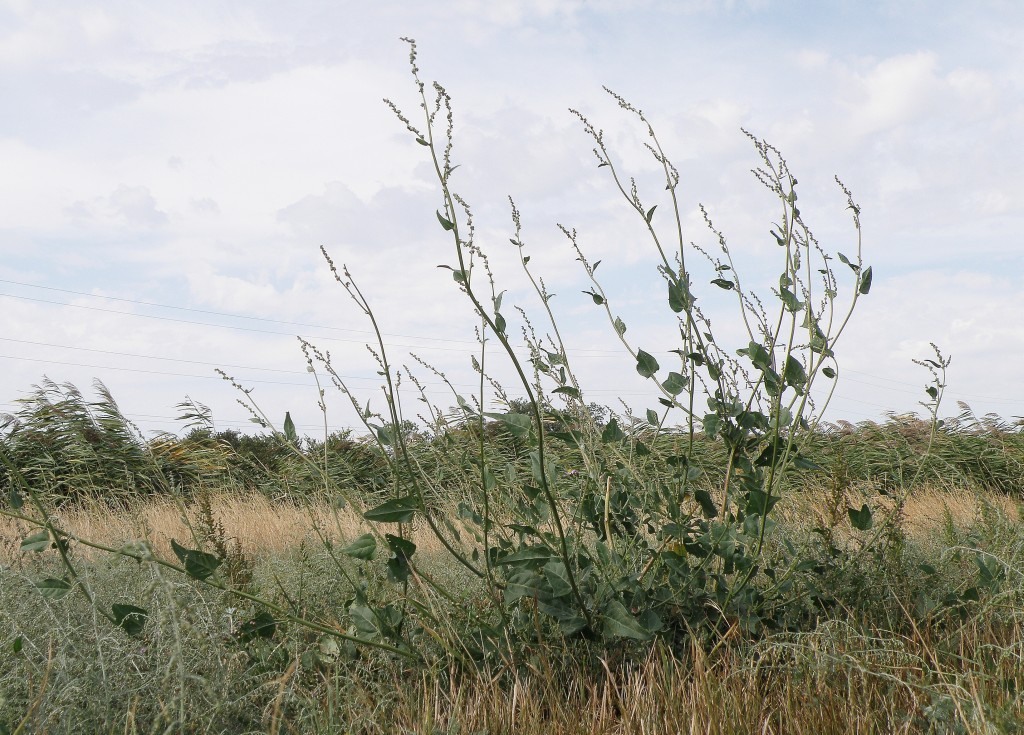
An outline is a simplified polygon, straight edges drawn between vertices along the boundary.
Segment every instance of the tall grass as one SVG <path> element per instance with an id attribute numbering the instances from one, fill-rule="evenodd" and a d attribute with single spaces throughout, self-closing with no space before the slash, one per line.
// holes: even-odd
<path id="1" fill-rule="evenodd" d="M 905 543 L 896 556 L 866 564 L 873 594 L 863 596 L 855 580 L 840 581 L 833 593 L 844 612 L 803 631 L 780 632 L 752 640 L 734 634 L 710 652 L 696 640 L 684 645 L 637 648 L 567 645 L 554 639 L 536 642 L 517 666 L 422 670 L 286 625 L 271 640 L 242 634 L 254 609 L 223 593 L 151 566 L 141 575 L 130 561 L 93 557 L 87 569 L 95 595 L 137 599 L 153 611 L 143 636 L 132 637 L 98 619 L 85 599 L 40 596 L 32 581 L 61 569 L 55 550 L 27 556 L 16 549 L 23 529 L 5 526 L 0 574 L 0 723 L 23 732 L 409 732 L 567 733 L 688 732 L 1010 732 L 1024 711 L 1020 700 L 1024 550 L 1020 510 L 999 494 L 953 495 L 941 488 L 922 492 L 904 515 Z M 335 563 L 297 509 L 230 495 L 211 499 L 212 512 L 250 560 L 249 590 L 281 588 L 277 593 L 342 625 L 351 590 L 328 573 Z M 114 514 L 100 505 L 64 511 L 62 521 L 71 532 L 88 532 L 115 546 L 136 539 L 141 519 L 149 526 L 153 545 L 184 532 L 182 521 L 160 500 L 148 500 Z M 781 514 L 782 536 L 796 544 L 810 544 L 827 509 L 827 496 L 810 492 Z M 969 548 L 1005 564 L 1005 577 L 959 611 L 928 603 L 979 584 L 979 568 Z M 471 581 L 437 546 L 424 554 L 429 570 L 457 590 Z M 339 546 L 359 537 L 369 524 L 346 514 L 331 538 Z M 314 514 L 326 528 L 333 509 L 319 505 Z M 185 509 L 194 518 L 204 512 L 196 502 Z M 387 588 L 386 577 L 363 581 Z M 292 534 L 288 544 L 268 532 Z"/>

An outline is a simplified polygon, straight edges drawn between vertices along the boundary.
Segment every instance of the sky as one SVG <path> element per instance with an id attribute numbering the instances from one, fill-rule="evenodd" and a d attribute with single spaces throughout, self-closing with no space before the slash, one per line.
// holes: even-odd
<path id="1" fill-rule="evenodd" d="M 853 254 L 857 238 L 837 174 L 862 208 L 863 258 L 875 276 L 836 349 L 841 377 L 825 418 L 858 422 L 921 409 L 929 374 L 911 361 L 932 356 L 930 342 L 951 358 L 941 415 L 994 413 L 1010 421 L 1024 414 L 1024 240 L 1024 5 L 1017 2 L 721 0 L 438 0 L 434 2 L 90 2 L 0 0 L 0 412 L 10 411 L 44 379 L 75 385 L 91 398 L 98 378 L 143 433 L 183 430 L 178 404 L 188 399 L 210 407 L 217 429 L 255 430 L 237 392 L 214 371 L 221 367 L 277 423 L 288 410 L 303 434 L 322 434 L 325 422 L 297 335 L 330 352 L 333 365 L 361 403 L 382 411 L 381 379 L 365 345 L 372 326 L 333 278 L 319 250 L 348 266 L 374 311 L 394 365 L 410 365 L 440 409 L 455 405 L 455 394 L 408 356 L 411 351 L 446 375 L 459 395 L 475 395 L 476 316 L 444 265 L 454 262 L 453 243 L 435 219 L 443 200 L 426 153 L 382 101 L 387 97 L 411 117 L 419 112 L 404 37 L 416 38 L 423 81 L 441 81 L 454 100 L 453 188 L 473 206 L 477 243 L 490 257 L 512 333 L 519 334 L 518 303 L 541 334 L 551 331 L 511 247 L 510 195 L 522 214 L 524 250 L 545 285 L 587 400 L 642 413 L 658 399 L 585 291 L 590 285 L 558 225 L 574 228 L 632 342 L 668 365 L 675 324 L 646 229 L 614 187 L 571 107 L 601 129 L 623 175 L 636 177 L 644 202 L 669 212 L 667 193 L 644 146 L 647 133 L 603 89 L 606 85 L 644 111 L 677 169 L 684 240 L 708 250 L 717 243 L 699 215 L 702 204 L 726 239 L 746 283 L 769 299 L 781 265 L 770 231 L 779 207 L 750 173 L 760 161 L 744 129 L 780 148 L 798 181 L 802 214 L 825 249 Z M 743 347 L 736 310 L 705 279 L 696 286 L 724 346 Z M 325 397 L 327 430 L 362 429 L 345 397 L 330 389 Z M 517 396 L 509 364 L 491 344 L 485 366 Z M 410 418 L 425 407 L 403 388 L 404 410 Z M 652 219 L 664 237 L 674 232 L 668 214 Z"/>

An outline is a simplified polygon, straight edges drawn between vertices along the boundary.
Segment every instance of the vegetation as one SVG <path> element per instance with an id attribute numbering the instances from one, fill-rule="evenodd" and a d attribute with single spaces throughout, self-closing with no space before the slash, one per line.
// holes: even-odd
<path id="1" fill-rule="evenodd" d="M 13 732 L 74 730 L 168 732 L 741 732 L 1001 732 L 1023 715 L 1020 625 L 1024 544 L 1013 502 L 1021 489 L 1022 434 L 992 418 L 938 421 L 948 362 L 940 351 L 919 363 L 929 372 L 925 420 L 895 415 L 885 424 L 827 426 L 819 422 L 841 372 L 838 343 L 860 299 L 869 296 L 873 272 L 861 259 L 860 209 L 840 182 L 853 225 L 851 256 L 822 249 L 797 205 L 797 182 L 779 150 L 747 133 L 759 162 L 753 173 L 779 208 L 771 233 L 780 261 L 768 294 L 758 294 L 742 279 L 723 233 L 702 208 L 714 247 L 684 241 L 676 171 L 643 112 L 610 93 L 639 126 L 664 180 L 662 200 L 650 202 L 607 148 L 603 132 L 575 110 L 597 159 L 649 238 L 678 340 L 657 347 L 635 343 L 574 228 L 561 227 L 590 284 L 586 295 L 651 388 L 653 408 L 617 416 L 587 401 L 543 280 L 531 270 L 520 211 L 511 203 L 512 245 L 536 297 L 535 312 L 506 303 L 486 251 L 476 241 L 471 207 L 453 187 L 453 111 L 445 88 L 422 83 L 412 41 L 410 59 L 420 113 L 417 123 L 387 102 L 433 165 L 441 197 L 436 222 L 451 242 L 446 270 L 478 320 L 477 394 L 452 393 L 451 410 L 430 403 L 418 374 L 445 375 L 419 359 L 413 369 L 392 363 L 377 315 L 347 266 L 326 263 L 378 338 L 371 348 L 385 384 L 382 414 L 360 404 L 316 344 L 301 347 L 320 384 L 350 398 L 367 434 L 302 439 L 287 415 L 280 430 L 235 380 L 263 436 L 215 431 L 207 409 L 189 400 L 181 406 L 189 433 L 145 440 L 99 383 L 94 403 L 72 386 L 46 382 L 6 421 L 2 444 L 4 539 L 0 728 Z M 228 529 L 238 503 L 251 505 L 250 519 L 305 514 L 308 534 L 268 550 L 271 534 Z M 420 388 L 426 425 L 409 422 L 397 388 L 405 380 Z M 719 295 L 745 336 L 738 346 L 717 339 Z M 921 525 L 914 503 L 923 496 L 945 512 Z M 966 489 L 982 499 L 958 514 L 950 500 Z M 497 363 L 519 377 L 513 390 L 493 379 Z M 98 515 L 129 530 L 116 535 L 88 520 Z M 170 507 L 181 524 L 156 523 L 155 509 Z"/>

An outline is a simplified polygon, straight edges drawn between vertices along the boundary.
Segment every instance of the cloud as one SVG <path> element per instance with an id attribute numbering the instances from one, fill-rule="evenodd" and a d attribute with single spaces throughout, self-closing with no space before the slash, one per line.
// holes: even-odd
<path id="1" fill-rule="evenodd" d="M 108 200 L 113 211 L 129 225 L 145 227 L 156 227 L 167 223 L 168 217 L 166 213 L 158 209 L 156 201 L 147 187 L 121 185 L 110 196 Z"/>
<path id="2" fill-rule="evenodd" d="M 472 340 L 477 318 L 442 265 L 453 261 L 452 243 L 433 215 L 442 204 L 426 149 L 415 144 L 379 100 L 389 95 L 409 113 L 419 112 L 399 34 L 417 36 L 424 79 L 440 78 L 455 97 L 455 187 L 473 206 L 477 243 L 488 253 L 512 323 L 514 301 L 544 324 L 510 243 L 509 193 L 522 211 L 527 254 L 556 297 L 552 303 L 573 343 L 615 347 L 598 308 L 583 295 L 584 276 L 556 222 L 577 228 L 583 245 L 638 344 L 668 346 L 672 327 L 646 226 L 622 198 L 566 107 L 578 107 L 605 131 L 627 191 L 634 176 L 646 206 L 659 205 L 653 222 L 666 247 L 676 247 L 670 202 L 644 130 L 599 89 L 605 82 L 647 110 L 682 177 L 679 192 L 684 241 L 713 246 L 696 205 L 703 201 L 753 284 L 777 283 L 776 249 L 767 233 L 778 207 L 749 175 L 757 157 L 738 129 L 741 125 L 781 146 L 800 180 L 800 206 L 826 248 L 852 251 L 851 220 L 831 175 L 840 173 L 863 207 L 865 257 L 875 266 L 876 284 L 849 337 L 850 368 L 871 384 L 843 386 L 846 410 L 876 413 L 888 406 L 915 406 L 922 380 L 908 364 L 933 338 L 955 355 L 951 384 L 982 396 L 1013 383 L 1023 338 L 1005 315 L 1023 310 L 1013 295 L 1024 215 L 1024 168 L 1018 139 L 1024 116 L 1017 37 L 1021 19 L 1006 5 L 994 17 L 941 2 L 938 11 L 891 4 L 807 12 L 756 2 L 641 2 L 521 0 L 505 3 L 458 0 L 445 3 L 306 3 L 237 7 L 187 2 L 157 7 L 9 2 L 0 13 L 0 82 L 8 92 L 10 114 L 0 122 L 0 157 L 13 175 L 0 177 L 4 269 L 39 282 L 261 318 L 323 325 L 356 341 L 328 342 L 341 362 L 374 386 L 374 369 L 354 332 L 367 326 L 320 260 L 319 245 L 352 268 L 389 333 L 421 346 L 460 382 L 473 382 L 464 346 L 426 339 Z M 27 333 L 66 324 L 54 339 L 258 366 L 279 366 L 297 356 L 291 339 L 109 315 L 80 320 L 23 304 L 17 312 Z M 202 391 L 230 415 L 234 396 L 169 376 L 145 379 L 123 380 L 129 406 Z M 580 359 L 603 389 L 636 389 L 632 364 L 595 356 Z M 297 408 L 298 392 L 260 384 L 275 413 Z M 39 365 L 34 363 L 3 383 L 9 397 Z M 890 377 L 907 385 L 871 394 Z M 717 320 L 728 333 L 730 311 Z"/>

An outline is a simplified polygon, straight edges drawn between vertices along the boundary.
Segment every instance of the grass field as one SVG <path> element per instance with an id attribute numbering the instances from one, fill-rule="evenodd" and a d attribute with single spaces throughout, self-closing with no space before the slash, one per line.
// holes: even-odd
<path id="1" fill-rule="evenodd" d="M 709 650 L 704 645 L 594 648 L 549 638 L 536 644 L 514 668 L 423 669 L 350 647 L 293 626 L 271 641 L 240 642 L 237 629 L 252 610 L 234 597 L 150 566 L 144 574 L 127 571 L 138 563 L 83 550 L 83 568 L 96 595 L 145 600 L 155 612 L 143 636 L 133 637 L 99 619 L 85 600 L 75 596 L 49 601 L 34 588 L 32 580 L 60 570 L 53 551 L 26 555 L 17 548 L 29 529 L 8 519 L 0 529 L 2 539 L 0 717 L 11 732 L 181 732 L 650 733 L 1013 732 L 1024 715 L 1024 612 L 1024 528 L 1020 505 L 1002 494 L 926 487 L 912 494 L 903 512 L 904 541 L 884 558 L 868 558 L 846 590 L 836 590 L 837 613 L 805 631 L 751 637 L 733 630 Z M 152 500 L 116 512 L 98 502 L 58 512 L 60 525 L 71 532 L 115 547 L 145 537 L 157 553 L 173 560 L 168 539 L 185 537 L 211 517 L 235 561 L 236 581 L 251 590 L 277 590 L 323 621 L 341 625 L 352 590 L 339 580 L 322 540 L 341 546 L 365 532 L 365 523 L 351 511 L 336 511 L 328 503 L 275 503 L 258 494 L 214 494 L 205 504 Z M 999 584 L 957 614 L 925 611 L 926 601 L 978 584 L 974 550 L 982 550 L 1006 569 Z M 820 493 L 789 497 L 780 519 L 788 538 L 808 543 L 828 501 Z M 429 534 L 412 536 L 425 545 L 423 566 L 472 598 L 473 581 L 430 545 Z"/>

